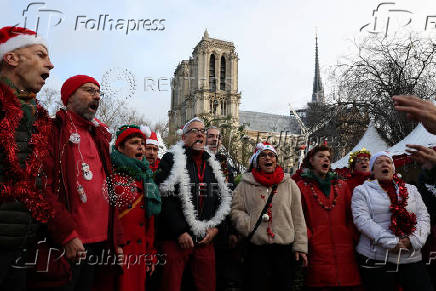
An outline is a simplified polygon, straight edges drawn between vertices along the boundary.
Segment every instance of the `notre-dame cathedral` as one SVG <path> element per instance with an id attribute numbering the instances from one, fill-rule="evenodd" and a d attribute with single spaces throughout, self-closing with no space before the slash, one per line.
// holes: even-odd
<path id="1" fill-rule="evenodd" d="M 177 67 L 174 74 L 171 96 L 171 109 L 169 112 L 169 135 L 174 136 L 176 130 L 184 125 L 187 121 L 200 114 L 209 113 L 218 118 L 230 116 L 235 123 L 239 121 L 239 107 L 241 96 L 238 90 L 238 57 L 233 43 L 221 40 L 210 38 L 206 29 L 201 40 L 194 49 L 191 57 L 187 60 L 183 60 Z"/>
<path id="2" fill-rule="evenodd" d="M 302 129 L 296 118 L 291 115 L 286 116 L 252 111 L 240 111 L 241 95 L 238 89 L 238 56 L 232 42 L 211 38 L 206 30 L 201 40 L 193 50 L 192 56 L 187 60 L 182 60 L 175 69 L 171 95 L 171 108 L 169 112 L 169 139 L 172 144 L 176 139 L 176 130 L 182 128 L 184 124 L 195 116 L 210 115 L 215 119 L 230 118 L 233 123 L 245 126 L 247 136 L 255 142 L 265 139 L 276 145 L 278 150 L 286 161 L 287 167 L 295 167 L 298 159 L 298 153 L 294 151 L 296 147 L 301 141 L 302 135 Z M 315 58 L 315 72 L 313 86 L 312 103 L 323 103 L 325 98 L 320 73 L 318 57 L 318 41 L 316 37 Z M 305 115 L 306 109 L 300 109 L 298 114 Z"/>

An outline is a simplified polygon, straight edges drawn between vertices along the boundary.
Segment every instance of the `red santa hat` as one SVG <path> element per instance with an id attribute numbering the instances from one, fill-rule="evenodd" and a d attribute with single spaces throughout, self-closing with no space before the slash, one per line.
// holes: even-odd
<path id="1" fill-rule="evenodd" d="M 12 26 L 7 26 L 0 29 L 0 61 L 5 54 L 13 50 L 29 46 L 36 44 L 40 44 L 46 47 L 48 47 L 46 42 L 43 38 L 39 36 L 33 31 L 22 27 Z"/>
<path id="2" fill-rule="evenodd" d="M 116 148 L 118 146 L 131 135 L 134 134 L 139 134 L 145 141 L 146 139 L 146 137 L 142 130 L 138 126 L 134 125 L 123 125 L 117 130 L 116 135 L 117 136 L 115 144 Z"/>
<path id="3" fill-rule="evenodd" d="M 158 138 L 156 132 L 152 131 L 151 130 L 148 126 L 141 126 L 142 133 L 143 131 L 147 138 L 146 140 L 146 144 L 150 144 L 158 146 L 159 144 Z"/>
<path id="4" fill-rule="evenodd" d="M 266 150 L 269 150 L 275 153 L 275 155 L 277 155 L 277 151 L 275 149 L 270 143 L 266 142 L 261 142 L 263 143 L 259 143 L 256 145 L 254 154 L 252 156 L 249 161 L 250 164 L 253 163 L 253 167 L 257 167 L 257 159 L 260 153 Z"/>

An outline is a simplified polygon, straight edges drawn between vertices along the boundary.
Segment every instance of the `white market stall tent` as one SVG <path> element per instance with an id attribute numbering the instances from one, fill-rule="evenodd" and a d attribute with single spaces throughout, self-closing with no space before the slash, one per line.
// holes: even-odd
<path id="1" fill-rule="evenodd" d="M 391 147 L 386 151 L 390 152 L 394 156 L 405 154 L 407 149 L 406 144 L 413 144 L 422 145 L 428 147 L 432 147 L 436 146 L 436 135 L 429 133 L 420 122 L 417 127 L 407 136 L 403 140 Z"/>
<path id="2" fill-rule="evenodd" d="M 374 122 L 370 122 L 369 126 L 361 139 L 357 145 L 346 155 L 342 158 L 336 162 L 331 165 L 332 169 L 339 169 L 348 167 L 348 160 L 351 153 L 363 149 L 361 148 L 365 148 L 372 153 L 377 153 L 375 152 L 386 150 L 388 146 L 385 141 L 381 138 L 376 129 L 373 123 Z"/>

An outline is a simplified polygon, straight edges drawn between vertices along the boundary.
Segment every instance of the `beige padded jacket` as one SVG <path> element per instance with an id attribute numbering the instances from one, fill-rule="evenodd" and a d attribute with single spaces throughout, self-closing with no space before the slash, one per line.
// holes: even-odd
<path id="1" fill-rule="evenodd" d="M 257 245 L 274 244 L 288 244 L 293 243 L 293 250 L 300 252 L 307 253 L 308 249 L 307 236 L 307 230 L 301 204 L 301 194 L 299 189 L 295 182 L 290 178 L 289 174 L 285 174 L 284 178 L 278 186 L 277 191 L 272 200 L 272 224 L 271 228 L 274 235 L 274 239 L 267 235 L 268 222 L 262 221 L 251 240 L 251 242 Z M 237 187 L 233 193 L 231 216 L 232 221 L 237 230 L 245 237 L 251 232 L 265 205 L 271 191 L 271 187 L 267 188 L 256 181 L 251 173 L 245 173 Z"/>

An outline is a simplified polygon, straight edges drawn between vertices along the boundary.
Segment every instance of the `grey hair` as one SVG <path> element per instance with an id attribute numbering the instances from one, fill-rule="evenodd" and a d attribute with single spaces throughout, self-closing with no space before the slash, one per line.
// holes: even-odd
<path id="1" fill-rule="evenodd" d="M 221 131 L 218 127 L 214 126 L 211 126 L 207 128 L 206 133 L 207 135 L 207 132 L 211 129 L 217 129 L 220 133 L 221 135 Z"/>
<path id="2" fill-rule="evenodd" d="M 200 118 L 196 117 L 195 117 L 193 118 L 184 125 L 183 130 L 183 134 L 186 134 L 188 130 L 189 125 L 194 122 L 201 122 L 203 125 L 204 123 Z"/>

